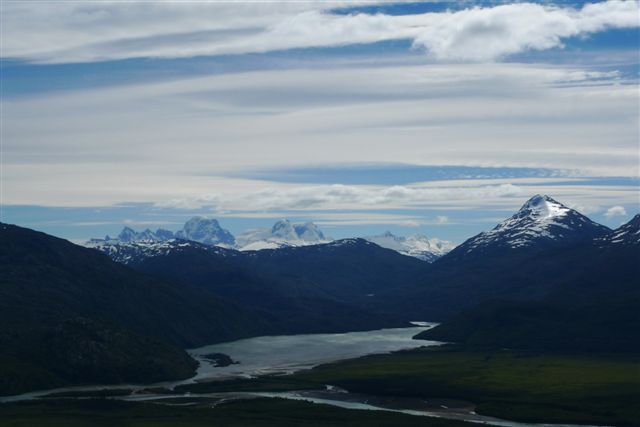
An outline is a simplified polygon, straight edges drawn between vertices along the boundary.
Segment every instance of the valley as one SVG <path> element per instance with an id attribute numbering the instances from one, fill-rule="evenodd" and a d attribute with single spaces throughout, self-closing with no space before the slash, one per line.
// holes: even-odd
<path id="1" fill-rule="evenodd" d="M 0 0 L 0 427 L 640 427 L 640 0 Z"/>
<path id="2" fill-rule="evenodd" d="M 83 425 L 91 419 L 110 418 L 103 410 L 111 404 L 115 414 L 139 414 L 141 423 L 171 423 L 170 416 L 206 423 L 210 417 L 220 420 L 237 409 L 257 414 L 247 425 L 327 425 L 303 408 L 333 406 L 327 413 L 345 417 L 345 425 L 367 425 L 371 411 L 382 412 L 381 425 L 410 415 L 409 425 L 458 425 L 469 421 L 518 427 L 540 424 L 632 426 L 640 422 L 634 403 L 640 396 L 638 341 L 640 294 L 637 286 L 640 215 L 613 231 L 546 196 L 535 196 L 510 218 L 434 260 L 403 254 L 406 248 L 386 249 L 366 239 L 352 238 L 297 245 L 287 244 L 255 250 L 235 250 L 206 233 L 224 233 L 218 223 L 197 221 L 184 228 L 201 241 L 142 235 L 126 229 L 117 240 L 89 241 L 88 248 L 24 228 L 2 224 L 0 267 L 4 279 L 0 311 L 0 412 L 30 425 L 49 425 L 36 414 L 40 409 L 64 425 Z M 287 407 L 290 413 L 280 414 L 278 407 Z M 278 404 L 264 404 L 266 397 Z"/>

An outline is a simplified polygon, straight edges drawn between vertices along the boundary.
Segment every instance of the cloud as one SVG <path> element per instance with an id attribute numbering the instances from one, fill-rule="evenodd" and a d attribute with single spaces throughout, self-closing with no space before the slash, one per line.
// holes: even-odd
<path id="1" fill-rule="evenodd" d="M 330 11 L 343 6 L 364 4 L 360 2 L 163 2 L 134 1 L 120 2 L 11 2 L 3 3 L 3 53 L 5 57 L 45 63 L 86 62 L 146 57 L 178 58 L 205 55 L 237 54 L 311 47 L 322 47 L 405 39 L 413 40 L 414 46 L 426 49 L 434 60 L 490 61 L 528 50 L 541 50 L 562 46 L 562 40 L 569 37 L 584 36 L 611 28 L 638 28 L 638 0 L 610 0 L 605 2 L 585 5 L 582 9 L 530 3 L 518 3 L 487 7 L 475 7 L 459 11 L 405 15 L 368 14 L 364 13 L 335 14 Z"/>
<path id="2" fill-rule="evenodd" d="M 298 210 L 375 208 L 382 209 L 402 208 L 423 206 L 435 202 L 462 200 L 487 200 L 496 198 L 520 196 L 524 193 L 520 188 L 510 184 L 503 184 L 494 186 L 463 187 L 453 188 L 426 188 L 402 186 L 381 187 L 336 185 L 308 186 L 299 186 L 287 188 L 267 188 L 246 194 L 228 193 L 212 193 L 189 198 L 176 199 L 157 203 L 157 207 L 168 208 L 196 209 L 207 207 L 218 210 L 228 211 L 241 210 L 261 211 L 278 210 Z M 446 217 L 438 217 L 437 222 L 446 222 Z"/>
<path id="3" fill-rule="evenodd" d="M 605 216 L 608 218 L 612 218 L 618 216 L 626 216 L 627 214 L 626 209 L 622 206 L 618 205 L 616 206 L 611 207 L 606 211 Z"/>
<path id="4" fill-rule="evenodd" d="M 529 50 L 544 50 L 562 46 L 562 39 L 570 37 L 583 36 L 610 28 L 634 28 L 639 26 L 638 14 L 639 6 L 638 1 L 608 1 L 603 3 L 587 4 L 580 10 L 529 3 L 517 3 L 489 8 L 475 8 L 454 12 L 446 12 L 429 18 L 429 22 L 414 40 L 414 46 L 425 48 L 432 57 L 439 60 L 480 61 L 490 61 Z"/>
<path id="5" fill-rule="evenodd" d="M 141 83 L 28 97 L 2 98 L 4 204 L 21 204 L 102 206 L 125 201 L 156 202 L 215 192 L 218 188 L 243 194 L 266 188 L 290 188 L 263 180 L 238 178 L 238 170 L 390 162 L 423 165 L 554 168 L 595 175 L 637 176 L 638 107 L 636 87 L 611 74 L 566 67 L 516 64 L 445 64 L 441 65 L 367 67 L 261 71 L 183 79 L 159 83 Z M 558 83 L 573 82 L 568 88 Z M 618 199 L 607 204 L 623 204 Z"/>

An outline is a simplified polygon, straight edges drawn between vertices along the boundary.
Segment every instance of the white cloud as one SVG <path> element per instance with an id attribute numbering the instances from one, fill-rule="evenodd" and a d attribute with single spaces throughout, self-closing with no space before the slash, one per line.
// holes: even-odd
<path id="1" fill-rule="evenodd" d="M 245 194 L 273 186 L 269 183 L 229 178 L 240 169 L 248 170 L 324 164 L 393 162 L 410 164 L 544 167 L 575 170 L 592 175 L 636 176 L 638 168 L 638 86 L 620 84 L 615 74 L 599 74 L 574 68 L 513 64 L 455 64 L 445 65 L 339 68 L 319 70 L 289 70 L 243 73 L 122 86 L 49 95 L 2 99 L 4 165 L 4 203 L 99 206 L 126 201 L 159 201 L 209 193 L 219 188 Z M 558 82 L 574 82 L 570 87 L 558 87 Z M 597 86 L 590 86 L 591 78 L 601 78 Z"/>
<path id="2" fill-rule="evenodd" d="M 517 3 L 487 8 L 474 8 L 452 13 L 448 12 L 439 14 L 437 18 L 431 17 L 429 22 L 414 40 L 414 46 L 426 48 L 430 55 L 438 60 L 487 61 L 496 60 L 508 55 L 530 50 L 544 50 L 561 46 L 563 38 L 585 35 L 611 28 L 630 28 L 639 26 L 638 13 L 638 1 L 609 1 L 602 3 L 585 5 L 581 10 L 528 3 Z"/>
<path id="3" fill-rule="evenodd" d="M 627 214 L 625 207 L 617 205 L 617 206 L 610 207 L 606 212 L 605 215 L 608 218 L 610 218 L 618 216 L 626 216 Z"/>
<path id="4" fill-rule="evenodd" d="M 497 198 L 521 196 L 523 193 L 521 188 L 508 184 L 494 186 L 429 188 L 402 186 L 389 186 L 385 187 L 341 185 L 298 186 L 287 188 L 265 188 L 258 191 L 243 194 L 219 192 L 201 195 L 196 197 L 176 199 L 158 203 L 159 207 L 194 209 L 206 207 L 224 211 L 245 210 L 257 211 L 280 210 L 354 209 L 365 208 L 389 209 L 426 206 L 433 202 L 463 200 L 488 200 Z M 447 217 L 438 217 L 437 222 L 442 223 Z"/>
<path id="5" fill-rule="evenodd" d="M 426 48 L 433 59 L 487 61 L 531 49 L 540 50 L 561 46 L 563 38 L 587 35 L 610 28 L 638 27 L 638 0 L 610 0 L 605 2 L 585 5 L 582 9 L 525 3 L 517 3 L 484 8 L 476 7 L 460 11 L 397 16 L 381 14 L 331 14 L 330 10 L 341 6 L 363 2 L 187 2 L 109 1 L 88 3 L 77 1 L 53 2 L 3 2 L 3 56 L 37 62 L 84 62 L 142 57 L 182 57 L 259 52 L 296 48 L 331 46 L 411 38 L 416 46 Z"/>

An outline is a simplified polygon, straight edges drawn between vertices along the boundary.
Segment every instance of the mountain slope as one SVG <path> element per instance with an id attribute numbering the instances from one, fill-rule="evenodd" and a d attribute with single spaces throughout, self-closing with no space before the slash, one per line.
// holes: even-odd
<path id="1" fill-rule="evenodd" d="M 578 212 L 565 206 L 548 196 L 536 195 L 527 201 L 518 212 L 489 231 L 483 232 L 469 239 L 449 253 L 449 259 L 459 259 L 469 255 L 478 256 L 487 252 L 503 252 L 518 249 L 543 250 L 549 248 L 570 246 L 578 242 L 592 239 L 603 236 L 611 231 L 606 227 L 596 223 Z"/>
<path id="2" fill-rule="evenodd" d="M 201 246 L 192 242 L 174 242 L 175 249 L 157 251 L 145 257 L 131 257 L 128 265 L 141 271 L 179 282 L 204 288 L 208 291 L 244 306 L 255 307 L 269 314 L 270 319 L 280 333 L 340 332 L 352 330 L 362 330 L 405 325 L 404 316 L 381 315 L 365 308 L 366 303 L 380 287 L 391 287 L 401 278 L 408 278 L 411 272 L 423 267 L 424 263 L 382 248 L 362 240 L 347 240 L 328 244 L 257 251 L 243 252 Z"/>
<path id="3" fill-rule="evenodd" d="M 383 293 L 394 292 L 404 286 L 414 283 L 415 279 L 428 269 L 430 265 L 417 259 L 405 256 L 360 238 L 337 240 L 326 244 L 261 251 L 253 253 L 247 262 L 251 269 L 264 277 L 278 278 L 281 283 L 285 283 L 292 287 L 306 286 L 311 287 L 336 300 L 367 307 Z"/>
<path id="4" fill-rule="evenodd" d="M 544 261 L 546 268 L 546 280 L 551 281 L 553 286 L 550 292 L 539 299 L 524 301 L 489 301 L 461 313 L 438 327 L 419 336 L 426 339 L 443 339 L 464 343 L 471 346 L 500 347 L 573 351 L 640 351 L 637 334 L 640 329 L 640 250 L 640 216 L 636 215 L 631 221 L 604 237 L 582 243 L 566 251 L 549 253 Z M 529 266 L 523 273 L 533 274 L 534 267 Z"/>
<path id="5" fill-rule="evenodd" d="M 443 320 L 461 311 L 486 301 L 495 299 L 526 300 L 540 299 L 556 288 L 560 283 L 557 279 L 566 271 L 580 268 L 581 259 L 572 255 L 572 248 L 605 236 L 611 231 L 547 196 L 534 196 L 522 206 L 520 210 L 488 232 L 481 233 L 469 239 L 433 263 L 428 271 L 416 281 L 419 285 L 401 290 L 404 296 L 386 295 L 384 300 L 388 307 L 400 306 L 415 317 L 430 320 Z M 557 263 L 555 257 L 568 253 L 563 264 Z"/>
<path id="6" fill-rule="evenodd" d="M 37 378 L 50 378 L 49 385 L 87 381 L 94 374 L 102 374 L 105 382 L 151 380 L 188 376 L 193 370 L 192 361 L 177 347 L 189 347 L 269 332 L 268 323 L 254 313 L 250 313 L 195 287 L 171 284 L 148 276 L 112 261 L 103 254 L 45 234 L 7 224 L 0 224 L 0 354 L 3 383 L 7 387 L 19 387 L 9 381 L 24 370 L 15 368 L 15 362 L 32 367 L 30 372 L 43 372 Z M 75 348 L 79 353 L 74 357 L 62 358 L 48 352 Z M 16 381 L 27 389 L 34 378 Z M 141 363 L 152 360 L 148 370 L 142 368 Z M 46 342 L 51 342 L 51 349 L 47 349 Z"/>

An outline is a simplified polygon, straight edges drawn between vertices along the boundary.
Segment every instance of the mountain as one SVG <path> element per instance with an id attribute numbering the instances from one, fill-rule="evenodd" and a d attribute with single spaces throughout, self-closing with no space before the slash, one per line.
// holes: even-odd
<path id="1" fill-rule="evenodd" d="M 176 284 L 147 275 L 115 262 L 103 254 L 42 233 L 8 224 L 0 224 L 0 393 L 12 393 L 37 388 L 91 382 L 155 381 L 188 377 L 195 371 L 193 361 L 180 348 L 190 347 L 273 332 L 267 319 L 259 310 L 245 310 L 200 288 L 183 284 Z"/>
<path id="2" fill-rule="evenodd" d="M 427 236 L 421 235 L 411 235 L 404 237 L 394 235 L 388 231 L 381 235 L 365 237 L 365 239 L 382 247 L 394 250 L 404 255 L 411 256 L 428 262 L 432 262 L 445 254 L 455 247 L 453 243 L 434 238 L 430 240 Z"/>
<path id="3" fill-rule="evenodd" d="M 183 228 L 175 233 L 169 230 L 159 228 L 155 232 L 148 229 L 141 232 L 137 232 L 129 227 L 124 227 L 116 238 L 112 238 L 107 236 L 103 239 L 92 239 L 86 242 L 85 246 L 95 248 L 103 248 L 107 246 L 120 245 L 134 243 L 144 243 L 148 245 L 169 240 L 176 239 L 187 240 L 213 246 L 233 247 L 235 244 L 235 238 L 229 231 L 221 227 L 218 220 L 201 217 L 193 217 L 184 224 Z"/>
<path id="4" fill-rule="evenodd" d="M 636 214 L 629 222 L 621 226 L 612 232 L 600 239 L 596 243 L 598 246 L 611 248 L 619 246 L 636 247 L 640 247 L 640 214 Z"/>
<path id="5" fill-rule="evenodd" d="M 590 244 L 612 232 L 608 228 L 594 222 L 578 212 L 565 206 L 548 196 L 536 195 L 529 200 L 513 215 L 490 230 L 472 237 L 431 264 L 431 268 L 414 281 L 414 285 L 402 289 L 401 295 L 387 294 L 383 300 L 389 311 L 399 306 L 416 318 L 431 320 L 444 320 L 464 310 L 487 301 L 501 299 L 520 301 L 540 299 L 559 286 L 557 278 L 563 277 L 564 271 L 579 267 L 581 260 L 573 255 L 578 253 L 574 248 Z M 565 261 L 565 266 L 556 262 L 561 255 Z"/>
<path id="6" fill-rule="evenodd" d="M 116 261 L 125 261 L 124 256 L 140 256 L 144 253 L 152 253 L 167 247 L 161 243 L 173 240 L 191 241 L 207 245 L 249 251 L 283 248 L 293 246 L 306 246 L 327 243 L 333 240 L 325 235 L 314 222 L 294 223 L 284 219 L 277 222 L 270 228 L 249 230 L 236 239 L 228 230 L 222 228 L 217 220 L 200 217 L 194 217 L 187 221 L 181 230 L 175 233 L 164 229 L 151 230 L 147 229 L 139 233 L 126 226 L 116 238 L 92 239 L 84 244 L 88 247 L 98 249 L 110 255 Z M 430 239 L 425 236 L 417 235 L 398 237 L 388 232 L 382 235 L 365 238 L 383 247 L 392 249 L 404 255 L 411 256 L 430 262 L 445 254 L 453 248 L 453 243 L 437 239 Z"/>
<path id="7" fill-rule="evenodd" d="M 238 237 L 236 247 L 243 251 L 281 248 L 291 246 L 302 246 L 326 243 L 333 240 L 324 236 L 324 235 L 314 223 L 310 222 L 299 224 L 292 223 L 288 220 L 280 220 L 273 225 L 270 229 L 262 229 L 250 230 Z"/>
<path id="8" fill-rule="evenodd" d="M 392 293 L 411 283 L 428 269 L 430 265 L 417 259 L 405 256 L 360 238 L 334 240 L 329 243 L 247 253 L 249 259 L 244 263 L 253 271 L 265 277 L 276 278 L 293 289 L 305 286 L 318 290 L 330 298 L 359 306 L 368 306 L 383 293 Z"/>
<path id="9" fill-rule="evenodd" d="M 105 242 L 122 243 L 126 243 L 144 241 L 161 241 L 173 238 L 174 236 L 172 231 L 159 228 L 155 232 L 149 229 L 148 228 L 141 232 L 137 232 L 129 227 L 124 227 L 123 229 L 115 239 L 107 236 L 103 239 L 93 239 L 88 242 L 88 244 L 102 244 Z"/>
<path id="10" fill-rule="evenodd" d="M 430 331 L 420 334 L 418 338 L 455 341 L 472 347 L 511 348 L 563 351 L 614 352 L 640 351 L 640 342 L 636 339 L 640 326 L 640 237 L 640 215 L 636 215 L 630 222 L 602 237 L 591 241 L 585 241 L 566 251 L 553 251 L 536 260 L 545 267 L 538 270 L 534 264 L 520 266 L 524 275 L 537 276 L 539 281 L 551 282 L 552 286 L 547 294 L 538 299 L 514 301 L 502 299 L 485 302 L 462 312 Z"/>
<path id="11" fill-rule="evenodd" d="M 565 247 L 570 246 L 577 242 L 588 240 L 603 236 L 610 231 L 607 227 L 596 223 L 578 212 L 565 206 L 548 196 L 535 195 L 524 204 L 518 212 L 489 231 L 483 232 L 469 239 L 455 249 L 451 251 L 449 259 L 463 257 L 470 254 L 476 256 L 485 252 L 509 251 L 516 249 L 525 248 L 539 250 L 551 247 Z"/>
<path id="12" fill-rule="evenodd" d="M 222 256 L 235 256 L 236 251 L 219 246 L 213 246 L 207 245 L 193 241 L 177 239 L 173 239 L 157 241 L 151 240 L 146 240 L 127 242 L 121 242 L 117 240 L 110 240 L 106 241 L 94 239 L 86 244 L 88 247 L 99 250 L 109 256 L 112 260 L 122 264 L 131 265 L 137 264 L 147 258 L 151 258 L 172 253 L 177 253 L 189 250 L 191 248 L 197 248 L 203 251 L 218 254 Z"/>
<path id="13" fill-rule="evenodd" d="M 222 228 L 216 219 L 212 219 L 201 217 L 194 217 L 187 221 L 184 225 L 183 229 L 179 231 L 175 234 L 175 237 L 180 239 L 193 241 L 209 245 L 223 245 L 231 247 L 235 245 L 235 237 L 227 230 Z"/>
<path id="14" fill-rule="evenodd" d="M 195 242 L 173 240 L 152 245 L 138 244 L 111 246 L 109 255 L 135 269 L 172 281 L 200 287 L 218 296 L 243 306 L 257 308 L 269 314 L 270 321 L 282 333 L 339 332 L 405 325 L 408 320 L 404 315 L 380 314 L 366 307 L 379 291 L 401 286 L 429 264 L 404 256 L 361 239 L 346 239 L 323 244 L 256 251 L 239 251 L 202 245 Z"/>

